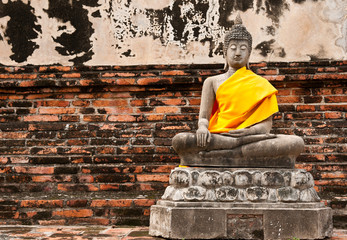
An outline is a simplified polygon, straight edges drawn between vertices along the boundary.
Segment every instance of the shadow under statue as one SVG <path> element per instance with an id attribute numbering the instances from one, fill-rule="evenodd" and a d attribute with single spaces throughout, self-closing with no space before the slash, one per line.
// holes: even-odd
<path id="1" fill-rule="evenodd" d="M 232 29 L 226 34 L 224 42 L 225 73 L 207 78 L 203 84 L 197 133 L 179 133 L 173 139 L 172 144 L 181 159 L 181 166 L 173 170 L 170 175 L 170 181 L 161 200 L 151 208 L 150 235 L 176 239 L 286 239 L 295 237 L 303 239 L 322 239 L 332 235 L 332 218 L 331 209 L 324 206 L 316 192 L 312 175 L 304 170 L 294 169 L 296 157 L 304 150 L 304 142 L 300 137 L 291 135 L 277 135 L 269 133 L 272 127 L 272 115 L 278 111 L 276 96 L 277 91 L 268 81 L 249 70 L 248 63 L 252 47 L 252 36 L 242 24 L 242 19 L 238 16 Z"/>

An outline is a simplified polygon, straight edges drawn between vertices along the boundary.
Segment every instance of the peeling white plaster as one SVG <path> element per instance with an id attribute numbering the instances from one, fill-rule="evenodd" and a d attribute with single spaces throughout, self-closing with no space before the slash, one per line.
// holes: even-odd
<path id="1" fill-rule="evenodd" d="M 88 11 L 88 17 L 95 32 L 90 38 L 93 54 L 91 59 L 83 64 L 90 65 L 126 65 L 149 64 L 180 64 L 203 63 L 224 63 L 223 56 L 215 54 L 220 42 L 223 42 L 225 31 L 219 24 L 219 0 L 207 0 L 208 8 L 205 19 L 202 13 L 197 11 L 191 1 L 186 1 L 181 4 L 181 16 L 187 22 L 183 26 L 182 36 L 187 36 L 187 42 L 177 38 L 176 31 L 171 22 L 173 16 L 163 14 L 164 9 L 172 9 L 176 0 L 131 0 L 127 6 L 129 0 L 99 0 L 100 7 L 82 7 Z M 278 19 L 278 23 L 268 16 L 264 8 L 257 12 L 255 8 L 256 1 L 254 0 L 253 8 L 241 13 L 244 24 L 253 36 L 253 49 L 251 61 L 306 61 L 313 58 L 338 60 L 347 59 L 347 0 L 306 1 L 300 4 L 287 0 L 289 9 L 284 9 Z M 64 23 L 54 18 L 50 18 L 44 10 L 48 8 L 48 0 L 29 1 L 36 15 L 40 17 L 37 21 L 42 30 L 37 39 L 31 40 L 40 46 L 22 63 L 16 63 L 10 59 L 11 47 L 8 43 L 4 33 L 9 17 L 0 18 L 0 33 L 4 40 L 0 42 L 0 64 L 9 65 L 22 65 L 31 64 L 35 65 L 50 64 L 72 65 L 71 59 L 76 56 L 62 56 L 54 49 L 59 45 L 53 40 L 64 32 L 72 33 L 76 30 L 70 22 Z M 254 49 L 258 44 L 274 40 L 269 53 L 262 55 L 260 50 Z M 234 11 L 229 14 L 228 19 L 233 20 L 237 13 Z M 265 27 L 273 27 L 274 35 L 269 34 Z M 92 14 L 98 10 L 101 17 L 93 17 Z M 159 22 L 158 17 L 164 15 L 163 22 Z M 67 28 L 63 30 L 57 30 L 62 26 Z M 198 36 L 194 32 L 199 27 Z M 213 46 L 210 41 L 205 39 L 211 39 Z"/>
<path id="2" fill-rule="evenodd" d="M 10 58 L 11 53 L 12 55 L 11 46 L 7 43 L 8 39 L 5 35 L 5 31 L 7 23 L 10 19 L 11 18 L 7 16 L 3 18 L 0 18 L 0 32 L 1 38 L 4 40 L 0 41 L 0 53 L 1 51 L 0 58 L 0 63 L 4 62 L 1 60 L 8 60 L 4 63 L 5 65 L 7 61 L 7 65 L 15 64 L 15 61 L 13 64 Z"/>

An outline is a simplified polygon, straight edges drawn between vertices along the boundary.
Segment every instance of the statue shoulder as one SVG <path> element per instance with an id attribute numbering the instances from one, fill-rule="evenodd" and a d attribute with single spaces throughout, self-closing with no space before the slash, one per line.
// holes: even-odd
<path id="1" fill-rule="evenodd" d="M 219 87 L 227 78 L 225 73 L 221 74 L 209 77 L 205 80 L 203 88 L 211 88 L 216 93 Z"/>
<path id="2" fill-rule="evenodd" d="M 215 85 L 213 84 L 217 82 L 224 81 L 225 79 L 225 73 L 221 74 L 213 76 L 208 77 L 204 82 L 204 86 L 205 84 L 208 85 Z"/>

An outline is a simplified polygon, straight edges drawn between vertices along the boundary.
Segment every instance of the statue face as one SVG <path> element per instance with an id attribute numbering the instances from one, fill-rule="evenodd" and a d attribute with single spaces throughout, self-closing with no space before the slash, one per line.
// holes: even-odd
<path id="1" fill-rule="evenodd" d="M 250 55 L 250 51 L 247 40 L 231 40 L 228 47 L 226 54 L 226 60 L 229 66 L 235 69 L 238 69 L 244 67 L 248 62 Z"/>

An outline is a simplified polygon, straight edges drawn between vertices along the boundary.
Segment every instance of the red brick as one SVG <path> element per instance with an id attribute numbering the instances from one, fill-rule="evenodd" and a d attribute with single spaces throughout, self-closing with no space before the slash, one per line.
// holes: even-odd
<path id="1" fill-rule="evenodd" d="M 46 226 L 53 225 L 58 226 L 62 226 L 66 224 L 66 220 L 60 219 L 62 220 L 38 220 L 39 225 Z"/>
<path id="2" fill-rule="evenodd" d="M 37 78 L 37 74 L 0 74 L 0 79 L 35 79 Z"/>
<path id="3" fill-rule="evenodd" d="M 156 201 L 155 199 L 136 199 L 133 201 L 135 206 L 143 206 L 141 207 L 145 206 L 148 207 L 153 205 L 157 202 Z"/>
<path id="4" fill-rule="evenodd" d="M 94 181 L 94 177 L 90 175 L 82 175 L 78 177 L 78 181 L 81 183 L 93 183 Z"/>
<path id="5" fill-rule="evenodd" d="M 89 209 L 79 209 L 77 210 L 69 210 L 53 211 L 52 214 L 53 218 L 54 216 L 58 216 L 66 218 L 82 218 L 89 217 L 93 216 L 93 211 Z"/>
<path id="6" fill-rule="evenodd" d="M 61 100 L 48 100 L 46 101 L 38 101 L 35 103 L 37 107 L 65 107 L 69 106 L 70 102 L 69 101 Z"/>
<path id="7" fill-rule="evenodd" d="M 278 73 L 278 69 L 257 69 L 256 73 L 262 75 L 277 75 Z"/>
<path id="8" fill-rule="evenodd" d="M 321 103 L 323 99 L 323 97 L 319 96 L 304 96 L 303 99 L 304 99 L 304 103 L 310 103 L 308 104 L 313 103 Z"/>
<path id="9" fill-rule="evenodd" d="M 32 178 L 32 182 L 40 182 L 42 183 L 53 182 L 55 181 L 53 176 L 51 175 L 42 175 L 38 176 L 33 176 Z"/>
<path id="10" fill-rule="evenodd" d="M 113 122 L 134 122 L 136 121 L 136 117 L 135 116 L 127 115 L 112 115 L 108 117 L 108 121 Z"/>
<path id="11" fill-rule="evenodd" d="M 117 85 L 129 85 L 131 86 L 135 84 L 135 79 L 117 79 L 116 82 Z"/>
<path id="12" fill-rule="evenodd" d="M 0 174 L 7 173 L 12 173 L 12 168 L 10 167 L 0 167 Z"/>
<path id="13" fill-rule="evenodd" d="M 92 200 L 91 204 L 89 205 L 92 207 L 128 207 L 132 206 L 133 200 L 129 199 L 112 199 L 110 200 Z"/>
<path id="14" fill-rule="evenodd" d="M 29 133 L 19 132 L 0 132 L 0 139 L 24 139 L 28 137 Z"/>
<path id="15" fill-rule="evenodd" d="M 39 111 L 40 114 L 71 114 L 75 113 L 75 108 L 40 108 Z"/>
<path id="16" fill-rule="evenodd" d="M 187 73 L 181 70 L 173 70 L 169 71 L 164 71 L 163 70 L 162 75 L 167 76 L 175 76 L 179 75 L 184 76 L 190 75 L 190 73 Z"/>
<path id="17" fill-rule="evenodd" d="M 21 207 L 30 208 L 52 208 L 63 207 L 63 200 L 22 200 L 20 205 Z"/>
<path id="18" fill-rule="evenodd" d="M 130 107 L 120 106 L 121 107 L 115 106 L 113 107 L 107 107 L 100 109 L 98 109 L 98 112 L 104 114 L 130 114 L 134 112 L 134 109 Z"/>
<path id="19" fill-rule="evenodd" d="M 291 91 L 292 95 L 297 96 L 307 95 L 311 95 L 311 89 L 299 88 L 297 89 L 292 89 Z"/>
<path id="20" fill-rule="evenodd" d="M 172 105 L 177 106 L 186 105 L 186 101 L 181 99 L 168 99 L 161 101 L 166 105 Z"/>
<path id="21" fill-rule="evenodd" d="M 88 200 L 83 199 L 81 200 L 68 200 L 66 203 L 67 206 L 72 207 L 86 207 L 88 202 Z"/>
<path id="22" fill-rule="evenodd" d="M 56 74 L 41 74 L 39 77 L 44 79 L 51 78 L 56 78 Z"/>
<path id="23" fill-rule="evenodd" d="M 169 180 L 169 176 L 167 175 L 153 175 L 145 174 L 147 175 L 143 174 L 144 175 L 140 174 L 142 175 L 136 175 L 137 181 L 144 182 L 148 182 L 152 181 L 157 182 L 168 182 Z"/>
<path id="24" fill-rule="evenodd" d="M 330 88 L 317 88 L 313 89 L 314 96 L 315 95 L 331 95 L 332 93 L 332 89 Z"/>
<path id="25" fill-rule="evenodd" d="M 343 113 L 339 112 L 325 112 L 324 114 L 326 119 L 337 119 L 344 118 L 344 117 Z"/>
<path id="26" fill-rule="evenodd" d="M 44 167 L 40 166 L 32 167 L 16 166 L 15 168 L 14 166 L 14 171 L 18 173 L 31 174 L 53 174 L 54 172 L 54 167 Z"/>
<path id="27" fill-rule="evenodd" d="M 99 147 L 95 149 L 95 153 L 98 154 L 115 154 L 115 148 L 113 147 Z"/>
<path id="28" fill-rule="evenodd" d="M 161 84 L 170 84 L 172 83 L 172 79 L 170 78 L 141 78 L 137 80 L 137 84 L 140 85 L 144 85 Z"/>
<path id="29" fill-rule="evenodd" d="M 92 192 L 99 191 L 99 188 L 97 186 L 89 184 L 59 184 L 58 183 L 57 188 L 59 191 L 68 192 L 74 192 L 78 191 L 87 192 Z"/>
<path id="30" fill-rule="evenodd" d="M 9 158 L 7 157 L 0 157 L 0 164 L 7 164 L 9 162 Z"/>
<path id="31" fill-rule="evenodd" d="M 253 67 L 266 67 L 267 66 L 267 62 L 261 62 L 257 63 L 252 63 L 250 64 L 252 68 Z"/>
<path id="32" fill-rule="evenodd" d="M 66 72 L 71 71 L 71 67 L 67 66 L 49 66 L 48 69 L 51 70 L 55 70 L 63 72 Z"/>
<path id="33" fill-rule="evenodd" d="M 172 113 L 178 113 L 180 112 L 180 108 L 176 107 L 171 107 L 164 106 L 160 107 L 156 107 L 155 110 L 156 113 L 167 113 L 165 114 Z"/>
<path id="34" fill-rule="evenodd" d="M 103 191 L 110 191 L 119 190 L 120 188 L 120 184 L 100 184 L 100 190 Z"/>
<path id="35" fill-rule="evenodd" d="M 90 102 L 85 100 L 75 100 L 77 101 L 73 101 L 72 104 L 73 106 L 84 107 L 88 107 L 90 104 Z"/>
<path id="36" fill-rule="evenodd" d="M 81 74 L 79 73 L 66 73 L 61 76 L 64 78 L 80 78 L 81 76 Z"/>
<path id="37" fill-rule="evenodd" d="M 343 166 L 339 165 L 317 165 L 316 167 L 317 171 L 346 171 L 347 169 L 347 165 L 341 165 Z"/>
<path id="38" fill-rule="evenodd" d="M 329 79 L 334 80 L 347 79 L 347 73 L 339 73 L 341 74 L 334 73 L 336 74 L 330 73 L 326 73 L 328 74 L 315 74 L 313 77 L 314 80 L 324 80 Z"/>
<path id="39" fill-rule="evenodd" d="M 347 104 L 342 104 L 344 105 L 320 105 L 319 108 L 321 111 L 347 111 Z"/>
<path id="40" fill-rule="evenodd" d="M 61 121 L 64 122 L 76 122 L 80 121 L 80 116 L 72 115 L 65 115 L 61 116 Z"/>
<path id="41" fill-rule="evenodd" d="M 281 75 L 274 75 L 276 76 L 270 75 L 264 75 L 266 76 L 262 76 L 269 81 L 284 81 L 286 77 L 287 76 Z"/>
<path id="42" fill-rule="evenodd" d="M 313 164 L 295 164 L 295 168 L 299 169 L 303 169 L 310 172 L 313 170 Z"/>
<path id="43" fill-rule="evenodd" d="M 299 103 L 301 102 L 301 98 L 300 97 L 288 96 L 286 97 L 282 96 L 278 96 L 277 99 L 278 99 L 278 103 Z"/>
<path id="44" fill-rule="evenodd" d="M 105 122 L 106 118 L 106 115 L 84 115 L 83 117 L 83 121 L 88 122 Z"/>
<path id="45" fill-rule="evenodd" d="M 84 139 L 80 140 L 82 139 L 70 139 L 72 140 L 68 140 L 67 143 L 68 146 L 79 145 L 86 145 L 88 144 L 88 140 Z"/>
<path id="46" fill-rule="evenodd" d="M 52 96 L 52 94 L 50 93 L 42 93 L 40 94 L 30 94 L 26 96 L 25 95 L 25 99 L 29 100 L 38 99 L 48 98 Z"/>
<path id="47" fill-rule="evenodd" d="M 132 77 L 136 76 L 136 74 L 131 72 L 115 72 L 109 73 L 110 72 L 102 74 L 102 77 L 117 77 L 115 76 L 120 77 Z"/>
<path id="48" fill-rule="evenodd" d="M 147 104 L 147 100 L 145 99 L 138 99 L 134 100 L 131 100 L 130 103 L 131 106 L 146 106 Z"/>
<path id="49" fill-rule="evenodd" d="M 82 94 L 78 94 L 78 98 L 85 99 L 91 99 L 96 98 L 98 97 L 94 94 L 90 93 L 84 93 Z"/>
<path id="50" fill-rule="evenodd" d="M 347 96 L 326 96 L 324 99 L 325 102 L 328 103 L 340 103 L 347 102 Z"/>
<path id="51" fill-rule="evenodd" d="M 330 172 L 328 173 L 322 173 L 320 174 L 322 179 L 326 178 L 333 179 L 333 178 L 346 179 L 347 177 L 347 173 L 339 172 Z"/>
<path id="52" fill-rule="evenodd" d="M 19 100 L 24 99 L 24 96 L 20 95 L 15 95 L 11 96 L 8 96 L 8 99 L 13 100 Z"/>
<path id="53" fill-rule="evenodd" d="M 85 148 L 81 147 L 73 146 L 69 148 L 62 149 L 62 151 L 65 155 L 72 154 L 90 154 L 92 153 L 92 149 L 91 149 L 87 147 Z"/>
<path id="54" fill-rule="evenodd" d="M 29 163 L 29 158 L 27 157 L 11 157 L 11 163 L 14 164 L 22 164 Z"/>
<path id="55" fill-rule="evenodd" d="M 315 110 L 315 106 L 311 105 L 298 105 L 296 108 L 297 111 L 305 111 L 314 112 Z"/>
<path id="56" fill-rule="evenodd" d="M 160 115 L 150 114 L 151 115 L 146 115 L 147 122 L 148 121 L 160 121 L 164 120 L 164 115 Z"/>
<path id="57" fill-rule="evenodd" d="M 317 71 L 320 72 L 336 72 L 337 70 L 337 68 L 335 67 L 321 67 L 317 68 Z"/>
<path id="58" fill-rule="evenodd" d="M 277 97 L 278 96 L 287 96 L 291 94 L 291 90 L 289 89 L 278 89 Z"/>
<path id="59" fill-rule="evenodd" d="M 140 182 L 139 187 L 141 191 L 151 191 L 156 190 L 155 186 L 154 188 L 152 184 L 148 183 L 141 183 Z"/>
<path id="60" fill-rule="evenodd" d="M 126 100 L 116 99 L 118 100 L 96 100 L 92 102 L 93 106 L 100 107 L 117 106 L 128 106 L 128 101 Z"/>

